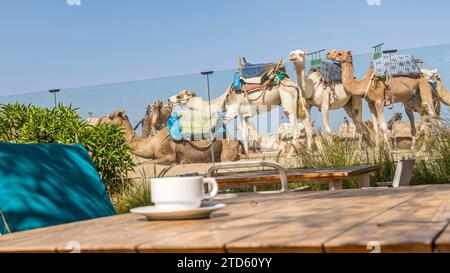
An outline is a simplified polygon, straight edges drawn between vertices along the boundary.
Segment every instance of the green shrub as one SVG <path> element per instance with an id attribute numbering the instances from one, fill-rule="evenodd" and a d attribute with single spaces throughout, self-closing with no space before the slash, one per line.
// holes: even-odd
<path id="1" fill-rule="evenodd" d="M 151 205 L 150 188 L 149 183 L 141 182 L 135 182 L 135 183 L 124 185 L 119 188 L 119 190 L 114 193 L 111 198 L 117 213 L 125 213 L 129 212 L 131 208 Z"/>
<path id="2" fill-rule="evenodd" d="M 396 163 L 392 154 L 387 148 L 383 147 L 378 148 L 372 147 L 368 147 L 360 151 L 354 142 L 349 142 L 329 141 L 325 138 L 321 138 L 322 147 L 316 151 L 309 151 L 305 149 L 300 149 L 297 153 L 300 165 L 305 168 L 327 168 L 351 166 L 355 166 L 367 164 L 377 164 L 381 167 L 377 172 L 372 175 L 370 179 L 372 186 L 375 186 L 377 182 L 392 181 L 394 177 L 396 167 Z M 432 136 L 424 140 L 425 150 L 417 153 L 417 158 L 411 183 L 412 185 L 423 184 L 431 184 L 450 183 L 450 133 L 448 127 L 448 122 L 444 122 L 443 128 L 434 128 Z M 357 182 L 354 178 L 343 183 L 345 188 L 353 188 L 357 187 Z M 326 189 L 327 185 L 314 185 L 310 188 L 317 190 Z"/>
<path id="3" fill-rule="evenodd" d="M 119 189 L 124 182 L 127 173 L 133 169 L 134 165 L 122 130 L 112 125 L 108 125 L 88 126 L 85 121 L 78 114 L 75 108 L 71 106 L 65 106 L 61 104 L 52 109 L 42 108 L 37 106 L 14 103 L 16 104 L 5 104 L 0 106 L 0 142 L 28 143 L 43 143 L 58 142 L 66 144 L 79 143 L 83 145 L 90 153 L 93 161 L 108 191 L 112 193 Z"/>
<path id="4" fill-rule="evenodd" d="M 425 156 L 417 160 L 414 170 L 414 174 L 411 183 L 415 185 L 422 184 L 433 184 L 450 183 L 450 132 L 448 128 L 448 121 L 443 121 L 446 126 L 439 128 L 435 128 L 432 138 L 427 139 L 425 142 L 426 152 Z"/>

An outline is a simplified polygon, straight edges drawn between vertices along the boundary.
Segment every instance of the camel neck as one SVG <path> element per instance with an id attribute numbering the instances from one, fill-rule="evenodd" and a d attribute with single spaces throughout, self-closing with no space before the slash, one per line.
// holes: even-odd
<path id="1" fill-rule="evenodd" d="M 296 71 L 297 78 L 297 82 L 298 86 L 304 89 L 305 85 L 305 66 L 304 62 L 294 62 L 294 66 Z"/>
<path id="2" fill-rule="evenodd" d="M 447 93 L 449 92 L 446 88 L 442 83 L 441 80 L 438 80 L 436 83 L 436 89 L 440 92 Z"/>
<path id="3" fill-rule="evenodd" d="M 308 77 L 306 77 L 306 67 L 304 62 L 294 62 L 294 66 L 296 71 L 297 79 L 297 84 L 304 94 L 307 100 L 313 96 L 314 88 L 314 82 Z"/>
<path id="4" fill-rule="evenodd" d="M 360 80 L 356 80 L 354 76 L 354 68 L 353 63 L 349 62 L 344 62 L 346 63 L 342 63 L 342 79 L 345 90 L 352 95 L 357 96 L 364 96 L 365 92 L 368 87 L 369 83 L 370 83 L 373 72 L 373 66 L 371 65 L 368 71 L 365 76 L 361 79 Z"/>
<path id="5" fill-rule="evenodd" d="M 186 105 L 189 108 L 197 110 L 209 111 L 209 105 L 208 100 L 203 100 L 202 98 L 198 97 L 192 97 L 194 98 L 190 99 Z M 222 112 L 222 107 L 224 103 L 227 93 L 225 92 L 224 94 L 217 98 L 211 100 L 211 112 Z"/>
<path id="6" fill-rule="evenodd" d="M 119 127 L 123 129 L 126 139 L 127 142 L 130 143 L 131 143 L 136 136 L 136 134 L 130 122 L 124 120 L 121 126 Z"/>

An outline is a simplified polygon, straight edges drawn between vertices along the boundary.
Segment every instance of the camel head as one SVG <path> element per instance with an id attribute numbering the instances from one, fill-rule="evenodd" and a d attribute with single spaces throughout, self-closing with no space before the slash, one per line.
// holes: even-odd
<path id="1" fill-rule="evenodd" d="M 440 76 L 438 72 L 438 69 L 421 69 L 421 72 L 424 77 L 428 82 L 435 83 L 439 80 L 440 80 Z"/>
<path id="2" fill-rule="evenodd" d="M 352 51 L 348 51 L 342 50 L 339 51 L 334 49 L 327 53 L 326 57 L 327 59 L 341 63 L 352 63 Z"/>
<path id="3" fill-rule="evenodd" d="M 307 52 L 306 51 L 298 50 L 293 50 L 295 51 L 291 51 L 291 52 L 289 55 L 289 60 L 295 64 L 304 65 L 305 65 L 306 57 Z"/>
<path id="4" fill-rule="evenodd" d="M 147 108 L 149 108 L 151 113 L 158 112 L 162 107 L 162 102 L 159 100 L 157 100 L 151 104 L 149 104 Z"/>
<path id="5" fill-rule="evenodd" d="M 126 115 L 124 110 L 120 109 L 113 112 L 113 113 L 103 117 L 100 119 L 100 123 L 103 124 L 111 124 L 123 129 L 127 132 L 134 131 L 129 120 L 128 116 Z"/>
<path id="6" fill-rule="evenodd" d="M 151 107 L 151 122 L 152 126 L 155 126 L 161 114 L 161 110 L 163 106 L 162 102 L 160 100 L 156 100 L 150 107 Z"/>
<path id="7" fill-rule="evenodd" d="M 185 105 L 188 101 L 194 97 L 197 97 L 197 94 L 194 92 L 187 90 L 182 90 L 182 91 L 177 94 L 178 95 L 172 96 L 169 100 L 169 102 L 173 103 L 173 105 Z"/>

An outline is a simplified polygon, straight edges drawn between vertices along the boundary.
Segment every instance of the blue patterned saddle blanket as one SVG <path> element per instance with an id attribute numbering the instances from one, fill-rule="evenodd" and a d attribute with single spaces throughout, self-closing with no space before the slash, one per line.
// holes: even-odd
<path id="1" fill-rule="evenodd" d="M 391 76 L 395 77 L 396 76 L 416 76 L 420 75 L 420 71 L 413 57 L 409 55 L 383 55 L 382 57 L 374 61 L 375 76 L 379 77 L 384 78 Z"/>
<path id="2" fill-rule="evenodd" d="M 242 68 L 241 72 L 241 76 L 244 78 L 254 78 L 260 76 L 265 72 L 266 72 L 268 67 L 273 66 L 273 64 L 255 64 L 245 63 Z"/>
<path id="3" fill-rule="evenodd" d="M 318 72 L 321 76 L 323 79 L 325 83 L 341 83 L 342 81 L 342 71 L 341 66 L 339 63 L 331 62 L 322 62 L 322 63 L 312 68 L 309 73 L 314 72 Z"/>

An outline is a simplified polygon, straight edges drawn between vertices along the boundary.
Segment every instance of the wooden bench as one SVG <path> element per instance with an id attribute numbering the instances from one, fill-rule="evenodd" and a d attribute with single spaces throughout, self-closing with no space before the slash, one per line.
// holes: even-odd
<path id="1" fill-rule="evenodd" d="M 342 182 L 347 179 L 354 178 L 358 178 L 361 188 L 369 187 L 369 174 L 379 169 L 379 165 L 373 165 L 357 166 L 338 168 L 312 169 L 295 169 L 285 170 L 282 166 L 275 162 L 265 161 L 243 161 L 239 162 L 229 162 L 216 164 L 209 169 L 208 174 L 209 177 L 215 177 L 219 185 L 223 188 L 230 188 L 253 185 L 252 186 L 275 184 L 281 181 L 282 187 L 282 191 L 287 191 L 287 183 L 312 183 L 329 184 L 331 190 L 338 190 L 342 189 Z M 278 171 L 257 171 L 223 175 L 217 175 L 216 170 L 224 169 L 262 167 L 262 166 L 276 168 Z M 287 182 L 283 182 L 285 175 Z"/>

